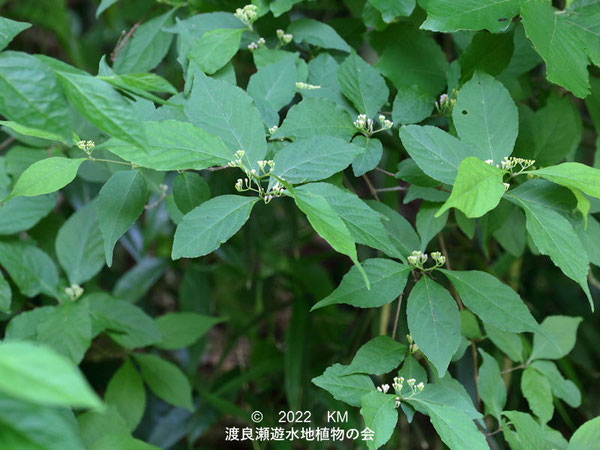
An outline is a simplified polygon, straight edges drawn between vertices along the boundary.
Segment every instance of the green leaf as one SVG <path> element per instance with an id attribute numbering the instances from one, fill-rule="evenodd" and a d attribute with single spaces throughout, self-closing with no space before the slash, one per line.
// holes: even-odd
<path id="1" fill-rule="evenodd" d="M 0 51 L 4 50 L 6 47 L 14 38 L 17 35 L 21 32 L 31 27 L 30 23 L 14 21 L 4 17 L 0 17 Z"/>
<path id="2" fill-rule="evenodd" d="M 485 160 L 485 153 L 480 149 L 476 150 L 472 149 L 454 137 L 437 127 L 428 126 L 407 125 L 400 128 L 399 134 L 403 145 L 411 157 L 422 170 L 431 177 L 444 183 L 453 184 L 455 180 L 461 161 L 466 158 L 472 156 Z"/>
<path id="3" fill-rule="evenodd" d="M 254 100 L 255 104 L 259 105 L 264 102 L 268 105 L 276 112 L 291 102 L 295 94 L 297 73 L 295 63 L 298 59 L 294 53 L 281 60 L 260 68 L 256 73 L 251 76 L 248 83 L 247 92 Z M 279 117 L 276 113 L 276 123 L 269 123 L 270 126 L 279 125 Z"/>
<path id="4" fill-rule="evenodd" d="M 577 149 L 581 140 L 583 127 L 580 112 L 568 98 L 552 94 L 548 99 L 543 107 L 533 112 L 524 106 L 520 107 L 520 115 L 519 134 L 514 155 L 535 160 L 537 167 L 555 164 L 563 160 L 566 155 L 571 154 Z"/>
<path id="5" fill-rule="evenodd" d="M 210 197 L 210 189 L 206 181 L 198 174 L 191 172 L 183 172 L 176 177 L 173 183 L 173 194 L 175 202 L 180 211 L 186 214 L 196 207 L 208 200 Z"/>
<path id="6" fill-rule="evenodd" d="M 515 332 L 534 331 L 538 330 L 539 326 L 523 301 L 515 291 L 492 275 L 481 271 L 452 271 L 440 269 L 453 284 L 466 307 L 482 319 L 486 323 L 505 331 Z"/>
<path id="7" fill-rule="evenodd" d="M 149 444 L 139 439 L 135 439 L 129 435 L 114 433 L 108 433 L 96 440 L 90 448 L 90 450 L 111 450 L 121 448 L 131 450 L 160 450 L 159 447 Z"/>
<path id="8" fill-rule="evenodd" d="M 463 309 L 459 311 L 461 323 L 461 335 L 469 339 L 482 339 L 482 335 L 478 321 L 475 315 L 470 311 L 466 309 Z"/>
<path id="9" fill-rule="evenodd" d="M 519 13 L 519 0 L 458 0 L 450 2 L 442 0 L 429 0 L 426 5 L 427 19 L 421 26 L 421 28 L 434 31 L 450 32 L 460 30 L 475 30 L 486 29 L 493 33 L 504 31 L 510 24 L 513 17 Z"/>
<path id="10" fill-rule="evenodd" d="M 460 67 L 463 80 L 471 78 L 474 72 L 479 70 L 493 76 L 499 75 L 509 64 L 514 51 L 514 34 L 510 32 L 498 34 L 493 34 L 484 31 L 476 33 L 469 45 L 459 57 Z"/>
<path id="11" fill-rule="evenodd" d="M 567 450 L 586 450 L 590 449 L 600 441 L 600 416 L 587 421 L 577 429 L 571 438 Z"/>
<path id="12" fill-rule="evenodd" d="M 431 363 L 435 366 L 440 377 L 444 376 L 452 356 L 460 344 L 460 317 L 456 303 L 447 290 L 424 275 L 414 286 L 409 296 L 407 304 L 407 320 L 410 333 L 415 342 Z"/>
<path id="13" fill-rule="evenodd" d="M 233 159 L 233 153 L 224 143 L 221 138 L 191 124 L 174 120 L 168 120 L 160 122 L 144 122 L 142 126 L 150 143 L 142 147 L 119 139 L 111 139 L 102 146 L 121 158 L 140 166 L 158 170 L 184 170 L 188 169 L 201 170 L 211 166 L 222 165 Z"/>
<path id="14" fill-rule="evenodd" d="M 533 347 L 529 360 L 542 359 L 559 359 L 568 354 L 575 346 L 577 329 L 583 318 L 578 317 L 556 316 L 547 316 L 541 324 L 541 331 L 534 334 Z"/>
<path id="15" fill-rule="evenodd" d="M 0 380 L 0 390 L 11 397 L 42 405 L 68 406 L 84 408 L 97 408 L 101 407 L 101 402 L 77 368 L 63 357 L 49 349 L 26 342 L 5 342 L 0 345 L 0 369 L 2 373 Z"/>
<path id="16" fill-rule="evenodd" d="M 154 346 L 164 349 L 175 349 L 187 347 L 191 345 L 207 333 L 207 331 L 217 324 L 223 321 L 221 318 L 208 316 L 190 312 L 177 312 L 165 314 L 155 319 L 155 323 L 162 336 L 161 341 Z"/>
<path id="17" fill-rule="evenodd" d="M 327 391 L 336 399 L 344 402 L 352 406 L 361 406 L 360 400 L 362 396 L 371 392 L 375 391 L 375 387 L 369 376 L 361 374 L 356 374 L 343 376 L 347 366 L 339 364 L 334 364 L 326 369 L 323 374 L 311 380 L 313 384 Z"/>
<path id="18" fill-rule="evenodd" d="M 104 331 L 118 344 L 128 349 L 132 349 L 149 346 L 160 341 L 162 336 L 151 317 L 138 307 L 125 301 L 112 298 L 108 295 L 103 293 L 94 293 L 85 297 L 89 302 L 92 319 L 92 323 L 93 337 Z"/>
<path id="19" fill-rule="evenodd" d="M 12 295 L 12 291 L 8 282 L 1 273 L 0 276 L 0 312 L 6 313 L 10 311 L 11 305 Z"/>
<path id="20" fill-rule="evenodd" d="M 507 417 L 516 429 L 518 436 L 519 443 L 523 449 L 541 449 L 546 448 L 544 435 L 541 426 L 528 414 L 517 411 L 504 411 L 503 415 Z M 507 425 L 503 423 L 502 427 L 506 436 Z M 515 447 L 514 446 L 511 441 L 511 447 Z"/>
<path id="21" fill-rule="evenodd" d="M 395 124 L 412 124 L 420 122 L 430 116 L 433 109 L 435 100 L 432 94 L 415 87 L 400 87 L 393 102 L 392 119 Z"/>
<path id="22" fill-rule="evenodd" d="M 389 259 L 377 258 L 365 260 L 363 267 L 371 285 L 371 289 L 367 289 L 360 272 L 357 267 L 352 267 L 344 276 L 338 287 L 328 296 L 313 306 L 311 311 L 329 305 L 342 303 L 361 308 L 368 308 L 377 307 L 394 301 L 404 289 L 410 270 L 408 266 Z"/>
<path id="23" fill-rule="evenodd" d="M 203 76 L 199 76 L 194 79 L 194 83 L 190 97 L 184 108 L 185 113 L 191 123 L 220 137 L 233 155 L 238 149 L 244 149 L 250 163 L 257 171 L 256 161 L 264 159 L 267 149 L 263 122 L 259 113 L 252 102 L 252 98 L 239 88 L 225 81 Z"/>
<path id="24" fill-rule="evenodd" d="M 76 364 L 80 363 L 91 344 L 92 332 L 92 325 L 88 303 L 83 301 L 79 301 L 75 303 L 64 303 L 54 308 L 41 322 L 37 327 L 37 340 L 64 355 Z"/>
<path id="25" fill-rule="evenodd" d="M 521 378 L 521 390 L 528 403 L 531 410 L 540 420 L 544 424 L 550 421 L 554 412 L 554 407 L 552 401 L 552 392 L 549 380 L 541 373 L 531 367 L 527 367 L 524 371 Z"/>
<path id="26" fill-rule="evenodd" d="M 308 191 L 300 190 L 293 192 L 295 202 L 298 207 L 306 216 L 313 229 L 336 251 L 346 255 L 351 259 L 357 269 L 362 275 L 367 289 L 369 289 L 369 281 L 365 272 L 358 260 L 355 241 L 350 232 L 338 213 L 334 210 L 323 196 L 314 194 Z"/>
<path id="27" fill-rule="evenodd" d="M 355 157 L 352 163 L 353 172 L 356 177 L 358 177 L 374 169 L 379 163 L 383 155 L 383 147 L 380 140 L 360 135 L 353 139 L 352 143 L 359 146 L 363 149 L 361 153 Z"/>
<path id="28" fill-rule="evenodd" d="M 49 140 L 58 141 L 67 144 L 67 142 L 65 138 L 57 134 L 36 128 L 30 127 L 11 121 L 0 121 L 0 125 L 4 126 L 22 135 L 27 136 L 39 138 Z"/>
<path id="29" fill-rule="evenodd" d="M 386 443 L 390 438 L 396 426 L 398 419 L 398 413 L 395 405 L 396 395 L 387 394 L 377 391 L 373 391 L 361 397 L 361 407 L 360 412 L 364 419 L 365 426 L 374 432 L 373 441 L 367 441 L 367 447 L 370 449 L 377 449 Z"/>
<path id="30" fill-rule="evenodd" d="M 548 2 L 544 0 L 527 0 L 521 4 L 521 17 L 527 36 L 531 41 L 536 51 L 545 61 L 548 80 L 569 89 L 576 97 L 584 98 L 590 93 L 589 77 L 587 68 L 588 60 L 585 48 L 579 40 L 572 37 L 578 32 L 576 27 L 568 22 L 563 15 Z"/>
<path id="31" fill-rule="evenodd" d="M 60 450 L 66 449 L 75 450 L 82 450 L 86 448 L 81 441 L 73 413 L 62 408 L 50 408 L 2 396 L 0 400 L 0 423 L 2 423 L 0 437 L 0 444 L 3 448 L 12 449 Z"/>
<path id="32" fill-rule="evenodd" d="M 523 353 L 523 345 L 521 337 L 519 334 L 501 330 L 488 323 L 484 323 L 484 325 L 488 338 L 511 359 L 516 362 L 524 362 Z"/>
<path id="33" fill-rule="evenodd" d="M 397 16 L 410 16 L 415 8 L 416 4 L 415 0 L 368 0 L 368 2 L 376 8 L 381 13 L 383 20 L 387 23 L 391 23 Z"/>
<path id="34" fill-rule="evenodd" d="M 125 170 L 114 173 L 101 189 L 98 198 L 97 216 L 99 225 L 104 241 L 104 249 L 107 265 L 111 268 L 113 257 L 113 250 L 116 243 L 121 236 L 133 225 L 144 209 L 147 196 L 147 189 L 145 180 L 141 172 L 137 170 Z"/>
<path id="35" fill-rule="evenodd" d="M 526 224 L 527 230 L 538 250 L 544 255 L 548 255 L 557 266 L 570 278 L 579 284 L 588 298 L 592 311 L 595 310 L 587 282 L 587 276 L 589 267 L 587 254 L 572 226 L 562 215 L 540 203 L 538 203 L 527 196 L 525 184 L 510 192 L 508 198 L 516 204 L 524 209 L 526 214 Z"/>
<path id="36" fill-rule="evenodd" d="M 111 136 L 139 146 L 143 148 L 148 142 L 143 128 L 136 119 L 136 114 L 131 104 L 115 91 L 110 84 L 95 77 L 65 72 L 56 72 L 69 101 L 87 120 L 100 129 Z"/>
<path id="37" fill-rule="evenodd" d="M 34 56 L 19 52 L 5 51 L 0 54 L 0 89 L 4 94 L 0 99 L 0 112 L 6 119 L 28 127 L 46 131 L 66 138 L 71 136 L 71 122 L 69 108 L 55 73 L 48 67 Z"/>
<path id="38" fill-rule="evenodd" d="M 348 375 L 356 373 L 364 373 L 374 375 L 381 375 L 389 372 L 397 368 L 404 359 L 408 347 L 393 339 L 387 336 L 379 336 L 372 339 L 359 348 L 354 357 L 350 365 L 346 367 L 344 374 Z"/>
<path id="39" fill-rule="evenodd" d="M 416 221 L 416 228 L 420 236 L 420 245 L 412 250 L 420 249 L 421 251 L 425 251 L 429 242 L 445 227 L 448 218 L 449 212 L 445 212 L 438 218 L 436 213 L 439 211 L 439 204 L 435 203 L 423 202 L 417 214 Z"/>
<path id="40" fill-rule="evenodd" d="M 402 259 L 403 255 L 392 243 L 389 236 L 384 227 L 387 220 L 354 194 L 346 190 L 329 183 L 310 183 L 294 189 L 296 193 L 307 193 L 324 197 L 328 204 L 340 217 L 356 242 L 382 251 L 390 256 Z"/>
<path id="41" fill-rule="evenodd" d="M 100 16 L 103 12 L 111 6 L 118 2 L 120 0 L 101 0 L 101 1 L 97 9 L 95 14 L 96 18 Z"/>
<path id="42" fill-rule="evenodd" d="M 51 193 L 61 189 L 72 181 L 75 177 L 80 165 L 87 159 L 83 158 L 72 159 L 60 157 L 51 157 L 34 163 L 24 171 L 17 181 L 11 193 L 6 199 L 22 196 L 31 197 Z"/>
<path id="43" fill-rule="evenodd" d="M 146 22 L 137 28 L 134 33 L 132 38 L 122 47 L 118 53 L 114 63 L 114 69 L 118 74 L 134 72 L 147 72 L 157 66 L 163 59 L 167 53 L 173 38 L 173 34 L 163 29 L 173 24 L 173 15 L 175 8 Z"/>
<path id="44" fill-rule="evenodd" d="M 421 402 L 418 396 L 413 399 L 408 401 L 409 404 L 422 405 L 426 410 L 429 416 L 432 424 L 442 440 L 450 449 L 455 450 L 469 449 L 486 450 L 489 448 L 484 436 L 477 428 L 470 417 L 460 410 L 455 407 L 429 402 Z"/>
<path id="45" fill-rule="evenodd" d="M 57 195 L 53 194 L 33 197 L 16 197 L 9 200 L 0 206 L 1 211 L 0 218 L 0 235 L 8 235 L 27 230 L 33 227 L 53 209 L 56 203 Z"/>
<path id="46" fill-rule="evenodd" d="M 355 134 L 356 130 L 348 113 L 340 106 L 335 103 L 331 100 L 324 98 L 306 98 L 289 110 L 285 119 L 281 127 L 274 133 L 273 138 L 293 137 L 298 138 L 311 138 L 315 136 L 330 136 L 348 140 Z"/>
<path id="47" fill-rule="evenodd" d="M 539 176 L 550 181 L 571 189 L 577 189 L 588 195 L 596 198 L 600 198 L 600 170 L 577 162 L 567 162 L 565 163 L 528 172 Z"/>
<path id="48" fill-rule="evenodd" d="M 469 218 L 473 218 L 480 217 L 496 207 L 499 203 L 506 190 L 503 181 L 503 177 L 507 172 L 486 163 L 475 157 L 468 157 L 462 161 L 459 167 L 457 176 L 450 196 L 435 215 L 437 218 L 446 211 L 453 207 L 460 210 Z"/>
<path id="49" fill-rule="evenodd" d="M 149 354 L 135 354 L 134 356 L 141 369 L 142 377 L 152 391 L 160 398 L 173 405 L 185 408 L 191 411 L 193 410 L 192 395 L 191 387 L 184 373 L 175 365 L 155 355 Z"/>
<path id="50" fill-rule="evenodd" d="M 476 71 L 471 80 L 461 87 L 452 113 L 453 123 L 462 142 L 485 153 L 485 157 L 481 157 L 482 161 L 490 159 L 498 165 L 502 159 L 512 153 L 518 132 L 518 112 L 515 104 L 506 88 L 498 81 L 484 72 Z"/>
<path id="51" fill-rule="evenodd" d="M 431 34 L 423 32 L 414 27 L 403 24 L 395 24 L 390 26 L 383 32 L 373 36 L 371 43 L 381 58 L 374 66 L 393 83 L 396 88 L 405 88 L 416 87 L 420 90 L 428 93 L 433 96 L 437 96 L 447 85 L 446 74 L 448 63 L 444 53 Z M 409 41 L 411 45 L 406 45 Z"/>
<path id="52" fill-rule="evenodd" d="M 384 204 L 373 200 L 366 202 L 370 207 L 381 214 L 389 220 L 382 221 L 385 228 L 389 239 L 392 245 L 396 248 L 397 252 L 406 257 L 414 250 L 420 248 L 420 240 L 412 225 L 401 214 Z"/>
<path id="53" fill-rule="evenodd" d="M 55 249 L 57 257 L 71 284 L 81 284 L 95 276 L 104 266 L 104 258 L 103 239 L 97 222 L 97 202 L 90 202 L 72 215 L 61 227 L 58 232 L 55 243 Z"/>
<path id="54" fill-rule="evenodd" d="M 164 92 L 173 94 L 177 94 L 177 90 L 171 85 L 171 83 L 162 77 L 153 73 L 135 73 L 119 75 L 111 75 L 97 77 L 119 88 L 127 90 L 142 97 L 147 96 L 147 92 Z"/>
<path id="55" fill-rule="evenodd" d="M 212 74 L 221 68 L 236 54 L 239 49 L 243 29 L 237 29 L 226 28 L 222 29 L 217 29 L 205 32 L 200 39 L 193 44 L 188 55 L 190 59 L 200 66 L 203 71 L 208 74 Z"/>
<path id="56" fill-rule="evenodd" d="M 301 18 L 293 21 L 288 27 L 287 32 L 293 35 L 294 42 L 299 43 L 303 42 L 309 44 L 324 48 L 339 50 L 349 53 L 351 50 L 350 46 L 346 43 L 332 27 L 322 22 L 313 19 Z"/>
<path id="57" fill-rule="evenodd" d="M 132 303 L 139 301 L 148 291 L 162 276 L 168 265 L 165 259 L 147 256 L 143 258 L 133 267 L 121 276 L 116 283 L 113 290 L 113 295 L 118 298 L 126 301 Z"/>
<path id="58" fill-rule="evenodd" d="M 576 408 L 580 406 L 582 398 L 579 388 L 570 380 L 564 378 L 553 361 L 537 360 L 532 363 L 530 367 L 534 368 L 545 376 L 550 383 L 554 396 L 563 400 L 571 407 Z"/>
<path id="59" fill-rule="evenodd" d="M 127 436 L 130 434 L 128 427 L 123 418 L 119 414 L 114 406 L 110 405 L 102 412 L 94 411 L 89 411 L 78 415 L 76 420 L 79 429 L 79 433 L 87 449 L 91 448 L 95 443 L 107 435 L 107 429 L 111 434 L 115 434 Z"/>
<path id="60" fill-rule="evenodd" d="M 359 146 L 350 143 L 340 138 L 328 136 L 318 136 L 309 138 L 302 138 L 284 147 L 274 157 L 275 166 L 272 174 L 290 183 L 298 184 L 310 181 L 316 181 L 328 178 L 346 168 L 362 150 Z"/>
<path id="61" fill-rule="evenodd" d="M 146 404 L 146 393 L 144 387 L 142 378 L 128 357 L 118 370 L 114 373 L 107 386 L 105 393 L 105 400 L 108 405 L 113 405 L 132 431 L 136 428 L 142 418 Z"/>
<path id="62" fill-rule="evenodd" d="M 506 404 L 507 397 L 506 388 L 496 359 L 491 356 L 482 349 L 478 349 L 483 358 L 483 362 L 479 368 L 477 384 L 479 394 L 485 405 L 487 410 L 498 420 L 500 420 L 503 408 Z"/>
<path id="63" fill-rule="evenodd" d="M 337 75 L 339 83 L 344 94 L 354 105 L 359 113 L 363 113 L 372 118 L 376 116 L 383 105 L 387 102 L 389 95 L 389 90 L 383 78 L 376 69 L 366 62 L 356 52 L 352 51 L 351 53 L 338 68 Z"/>
<path id="64" fill-rule="evenodd" d="M 223 243 L 230 239 L 247 221 L 254 205 L 259 199 L 255 197 L 248 197 L 236 195 L 223 195 L 208 200 L 185 215 L 176 230 L 173 244 L 172 255 L 173 260 L 183 257 L 198 257 L 206 255 L 218 248 Z"/>
<path id="65" fill-rule="evenodd" d="M 10 242 L 0 241 L 0 264 L 8 273 L 13 281 L 24 296 L 31 298 L 36 296 L 41 293 L 53 296 L 57 296 L 58 272 L 56 266 L 50 257 L 39 248 L 16 241 Z"/>

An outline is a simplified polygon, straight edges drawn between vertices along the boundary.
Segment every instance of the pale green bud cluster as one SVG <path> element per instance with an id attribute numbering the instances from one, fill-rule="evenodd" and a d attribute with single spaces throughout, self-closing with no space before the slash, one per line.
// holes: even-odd
<path id="1" fill-rule="evenodd" d="M 293 36 L 294 35 L 285 33 L 282 29 L 278 29 L 276 32 L 277 36 L 279 40 L 282 45 L 285 45 L 291 42 L 293 38 Z"/>
<path id="2" fill-rule="evenodd" d="M 417 383 L 417 380 L 413 378 L 406 380 L 401 376 L 399 377 L 394 377 L 393 380 L 392 387 L 396 395 L 395 402 L 395 407 L 398 408 L 402 399 L 408 399 L 418 394 L 423 391 L 425 386 L 423 382 Z M 377 387 L 377 391 L 387 394 L 391 387 L 387 384 L 382 384 L 381 386 Z M 405 383 L 410 387 L 411 392 L 408 396 L 404 396 L 402 392 L 404 387 Z"/>
<path id="3" fill-rule="evenodd" d="M 243 23 L 252 31 L 252 25 L 258 17 L 257 6 L 252 4 L 248 4 L 241 8 L 237 8 L 234 14 L 235 18 L 236 17 Z"/>
<path id="4" fill-rule="evenodd" d="M 390 129 L 393 125 L 392 121 L 386 119 L 384 115 L 379 115 L 378 118 L 381 125 L 381 128 L 374 130 L 374 122 L 372 119 L 368 118 L 366 114 L 359 114 L 356 119 L 353 123 L 355 127 L 361 132 L 367 136 L 371 136 L 372 134 Z"/>
<path id="5" fill-rule="evenodd" d="M 535 160 L 516 157 L 504 157 L 502 161 L 498 164 L 495 164 L 495 167 L 508 171 L 513 176 L 517 175 L 523 172 L 535 164 Z M 490 159 L 483 161 L 489 165 L 494 166 L 494 161 Z M 508 189 L 507 183 L 504 183 L 507 189 Z"/>
<path id="6" fill-rule="evenodd" d="M 418 269 L 426 271 L 430 271 L 436 268 L 443 266 L 446 262 L 446 258 L 439 252 L 432 252 L 431 257 L 435 265 L 425 269 L 424 264 L 428 261 L 429 257 L 427 254 L 414 250 L 411 254 L 407 259 L 408 264 Z"/>
<path id="7" fill-rule="evenodd" d="M 95 142 L 91 140 L 81 140 L 77 142 L 77 147 L 81 150 L 85 152 L 86 154 L 90 155 L 95 147 Z"/>
<path id="8" fill-rule="evenodd" d="M 65 293 L 69 298 L 72 301 L 76 301 L 84 293 L 84 289 L 79 285 L 77 284 L 71 284 L 71 286 L 65 288 Z"/>
<path id="9" fill-rule="evenodd" d="M 269 133 L 272 135 L 278 130 L 278 126 L 276 125 L 268 129 Z"/>
<path id="10" fill-rule="evenodd" d="M 308 84 L 303 82 L 296 82 L 296 88 L 302 90 L 310 90 L 321 89 L 321 86 L 317 85 Z"/>
<path id="11" fill-rule="evenodd" d="M 409 344 L 409 352 L 412 354 L 416 353 L 419 349 L 418 345 L 415 343 L 411 335 L 409 334 L 406 336 Z"/>
<path id="12" fill-rule="evenodd" d="M 246 178 L 240 178 L 236 181 L 235 188 L 238 192 L 252 191 L 258 193 L 265 203 L 269 203 L 274 197 L 278 197 L 284 195 L 285 189 L 278 180 L 285 181 L 280 177 L 268 191 L 262 186 L 261 182 L 265 179 L 269 179 L 275 166 L 274 160 L 265 160 L 255 161 L 260 170 L 251 169 L 244 163 L 245 151 L 240 149 L 235 154 L 235 159 L 227 164 L 230 167 L 238 167 L 246 174 Z M 249 162 L 248 158 L 245 159 Z"/>

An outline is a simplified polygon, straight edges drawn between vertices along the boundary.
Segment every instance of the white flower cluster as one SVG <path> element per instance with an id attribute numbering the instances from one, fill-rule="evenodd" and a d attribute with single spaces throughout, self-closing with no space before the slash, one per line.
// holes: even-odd
<path id="1" fill-rule="evenodd" d="M 384 394 L 388 392 L 390 387 L 389 384 L 384 384 L 379 387 L 377 387 L 377 390 L 380 392 L 384 393 Z"/>
<path id="2" fill-rule="evenodd" d="M 279 29 L 275 31 L 279 40 L 282 45 L 285 45 L 291 42 L 293 38 L 293 34 L 287 34 L 281 29 Z"/>
<path id="3" fill-rule="evenodd" d="M 258 17 L 257 6 L 252 4 L 248 4 L 241 8 L 237 8 L 234 16 L 236 17 L 250 29 L 252 30 L 252 25 Z"/>
<path id="4" fill-rule="evenodd" d="M 435 264 L 435 266 L 428 269 L 424 269 L 424 265 L 427 261 L 429 257 L 428 255 L 419 251 L 414 251 L 407 258 L 408 263 L 412 266 L 424 270 L 431 270 L 434 268 L 440 267 L 444 265 L 446 261 L 446 257 L 442 256 L 440 252 L 432 252 L 431 257 Z"/>
<path id="5" fill-rule="evenodd" d="M 266 43 L 265 39 L 262 37 L 261 37 L 256 41 L 258 42 L 252 42 L 248 45 L 248 49 L 250 50 L 254 50 L 262 46 Z"/>
<path id="6" fill-rule="evenodd" d="M 91 140 L 81 140 L 77 142 L 77 147 L 82 150 L 89 155 L 95 147 L 95 142 Z"/>
<path id="7" fill-rule="evenodd" d="M 275 166 L 274 160 L 261 160 L 256 162 L 260 170 L 260 172 L 255 169 L 250 169 L 244 164 L 243 159 L 245 156 L 245 151 L 241 149 L 235 153 L 235 159 L 229 162 L 227 166 L 240 168 L 246 174 L 246 178 L 240 178 L 236 181 L 235 188 L 238 192 L 252 191 L 257 193 L 268 204 L 274 197 L 278 197 L 284 195 L 285 189 L 279 180 L 286 181 L 280 177 L 267 192 L 262 185 L 260 181 L 270 177 Z"/>
<path id="8" fill-rule="evenodd" d="M 392 387 L 396 395 L 395 402 L 395 407 L 398 408 L 402 399 L 405 398 L 410 398 L 419 393 L 423 391 L 425 386 L 423 382 L 417 383 L 417 380 L 413 378 L 406 380 L 406 384 L 410 387 L 411 393 L 408 397 L 404 397 L 402 393 L 405 381 L 405 378 L 400 376 L 401 377 L 394 377 Z M 390 389 L 390 384 L 383 384 L 375 389 L 380 392 L 386 394 L 387 394 Z"/>
<path id="9" fill-rule="evenodd" d="M 359 114 L 356 119 L 353 123 L 356 128 L 363 133 L 369 136 L 373 134 L 378 132 L 387 130 L 393 127 L 393 122 L 389 120 L 383 115 L 377 116 L 382 127 L 376 130 L 375 131 L 373 127 L 374 123 L 372 119 L 368 118 L 366 114 Z"/>
<path id="10" fill-rule="evenodd" d="M 78 299 L 83 294 L 84 290 L 80 285 L 76 284 L 71 284 L 71 286 L 65 288 L 65 293 L 69 298 L 72 302 Z"/>
<path id="11" fill-rule="evenodd" d="M 309 84 L 302 82 L 296 82 L 296 88 L 302 90 L 310 90 L 321 89 L 321 86 L 319 85 L 315 85 Z"/>
<path id="12" fill-rule="evenodd" d="M 496 164 L 495 167 L 512 172 L 515 167 L 519 166 L 519 173 L 534 165 L 536 160 L 516 157 L 504 157 L 500 164 Z M 483 162 L 489 165 L 494 165 L 493 160 L 489 159 Z"/>
<path id="13" fill-rule="evenodd" d="M 439 99 L 435 103 L 435 107 L 439 114 L 443 115 L 449 112 L 451 112 L 456 102 L 456 100 L 450 97 L 446 94 L 442 94 Z"/>

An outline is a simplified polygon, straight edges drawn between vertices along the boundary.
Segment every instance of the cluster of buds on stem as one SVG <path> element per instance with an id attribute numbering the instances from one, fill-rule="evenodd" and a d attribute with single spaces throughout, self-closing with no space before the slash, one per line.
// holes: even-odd
<path id="1" fill-rule="evenodd" d="M 252 31 L 252 25 L 258 17 L 257 6 L 252 4 L 248 4 L 241 8 L 237 8 L 234 16 L 236 17 L 243 23 Z"/>
<path id="2" fill-rule="evenodd" d="M 65 288 L 65 293 L 71 301 L 75 301 L 79 298 L 80 298 L 84 291 L 84 290 L 80 285 L 76 284 L 71 284 L 71 286 Z"/>
<path id="3" fill-rule="evenodd" d="M 278 130 L 278 126 L 276 125 L 268 129 L 269 133 L 272 135 Z"/>
<path id="4" fill-rule="evenodd" d="M 256 41 L 258 42 L 252 42 L 248 45 L 248 49 L 250 50 L 254 50 L 262 46 L 266 43 L 265 39 L 262 37 L 261 37 Z"/>
<path id="5" fill-rule="evenodd" d="M 408 264 L 418 269 L 426 271 L 430 271 L 436 268 L 443 266 L 446 261 L 446 257 L 442 256 L 440 252 L 432 252 L 431 258 L 435 264 L 431 267 L 427 268 L 424 267 L 424 264 L 428 261 L 429 257 L 427 254 L 415 250 L 407 258 Z"/>
<path id="6" fill-rule="evenodd" d="M 412 354 L 416 353 L 419 349 L 418 345 L 415 343 L 411 335 L 409 334 L 406 336 L 409 344 L 409 352 Z"/>
<path id="7" fill-rule="evenodd" d="M 321 86 L 319 85 L 314 85 L 302 82 L 296 82 L 296 88 L 300 90 L 310 90 L 321 89 Z"/>
<path id="8" fill-rule="evenodd" d="M 231 167 L 238 167 L 246 174 L 246 178 L 239 178 L 235 185 L 235 189 L 239 192 L 252 191 L 258 193 L 265 203 L 269 203 L 274 197 L 284 196 L 285 190 L 278 179 L 268 191 L 263 187 L 262 182 L 265 179 L 270 179 L 275 165 L 274 160 L 261 160 L 256 162 L 260 170 L 251 169 L 244 164 L 243 159 L 245 156 L 245 151 L 240 149 L 235 154 L 235 159 L 227 164 Z"/>
<path id="9" fill-rule="evenodd" d="M 372 134 L 390 129 L 393 125 L 393 122 L 389 120 L 383 115 L 379 115 L 378 118 L 381 125 L 381 128 L 374 130 L 374 123 L 372 119 L 368 118 L 366 114 L 359 114 L 356 119 L 353 123 L 355 127 L 361 132 L 367 136 L 371 136 Z"/>
<path id="10" fill-rule="evenodd" d="M 277 29 L 276 32 L 278 38 L 281 45 L 285 45 L 291 42 L 293 38 L 293 36 L 294 35 L 285 33 L 282 29 Z"/>
<path id="11" fill-rule="evenodd" d="M 95 142 L 91 140 L 81 140 L 77 142 L 77 146 L 80 150 L 84 151 L 87 155 L 91 155 L 92 152 L 95 147 Z"/>
<path id="12" fill-rule="evenodd" d="M 442 94 L 439 99 L 435 103 L 435 107 L 439 115 L 445 115 L 451 112 L 456 102 L 456 98 L 452 98 L 447 94 Z"/>
<path id="13" fill-rule="evenodd" d="M 535 160 L 516 157 L 504 157 L 500 164 L 495 164 L 495 167 L 505 170 L 511 173 L 513 176 L 521 173 L 535 164 Z M 493 160 L 489 159 L 485 161 L 486 164 L 494 166 Z M 515 168 L 517 169 L 515 172 Z"/>
<path id="14" fill-rule="evenodd" d="M 384 394 L 388 392 L 390 387 L 389 384 L 384 384 L 379 387 L 377 387 L 377 390 L 380 392 L 384 393 Z"/>

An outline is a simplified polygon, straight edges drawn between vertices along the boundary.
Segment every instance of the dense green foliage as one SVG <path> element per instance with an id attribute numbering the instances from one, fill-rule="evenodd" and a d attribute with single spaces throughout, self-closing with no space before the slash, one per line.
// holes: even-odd
<path id="1" fill-rule="evenodd" d="M 594 0 L 347 0 L 343 1 L 257 0 L 249 6 L 230 0 L 0 1 L 0 445 L 1 449 L 300 448 L 411 448 L 569 450 L 597 448 L 600 437 L 600 335 L 594 309 L 600 287 L 595 271 L 600 259 L 600 107 L 600 2 Z"/>

